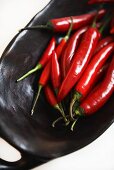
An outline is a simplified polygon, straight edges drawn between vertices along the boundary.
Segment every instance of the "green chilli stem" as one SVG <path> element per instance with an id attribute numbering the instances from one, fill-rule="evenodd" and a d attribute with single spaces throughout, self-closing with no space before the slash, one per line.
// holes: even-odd
<path id="1" fill-rule="evenodd" d="M 58 107 L 56 107 L 57 105 L 55 106 L 57 110 L 59 110 L 59 111 L 62 115 L 67 126 L 69 124 L 69 121 L 67 120 L 65 113 L 64 113 L 64 110 L 61 102 L 58 105 L 59 106 L 59 109 L 58 109 Z M 58 89 L 55 89 L 55 93 L 57 97 L 57 94 L 58 94 Z"/>
<path id="2" fill-rule="evenodd" d="M 61 114 L 62 115 L 65 122 L 66 124 L 68 121 L 65 114 L 63 108 L 62 110 L 58 104 L 56 105 L 55 106 L 55 107 Z"/>
<path id="3" fill-rule="evenodd" d="M 52 30 L 51 26 L 48 24 L 44 25 L 39 25 L 28 27 L 23 28 L 18 31 L 20 32 L 26 30 L 34 30 L 43 29 Z"/>
<path id="4" fill-rule="evenodd" d="M 80 105 L 74 112 L 75 112 L 75 116 L 84 116 L 84 111 L 82 107 L 81 109 Z"/>
<path id="5" fill-rule="evenodd" d="M 37 105 L 38 98 L 39 98 L 42 87 L 42 85 L 39 85 L 38 87 L 38 91 L 36 95 L 34 100 L 32 109 L 31 110 L 31 115 L 33 115 L 35 109 L 36 103 Z"/>
<path id="6" fill-rule="evenodd" d="M 73 120 L 75 120 L 73 116 L 73 107 L 77 100 L 79 102 L 80 99 L 82 95 L 80 93 L 76 92 L 75 92 L 73 97 L 70 103 L 70 112 L 69 113 L 71 120 L 75 121 Z"/>
<path id="7" fill-rule="evenodd" d="M 36 65 L 36 67 L 29 71 L 21 77 L 18 79 L 17 78 L 17 82 L 18 82 L 24 79 L 33 73 L 42 68 L 42 66 L 43 65 L 40 64 Z"/>
<path id="8" fill-rule="evenodd" d="M 59 121 L 64 119 L 62 115 L 61 117 L 57 118 L 54 122 L 53 120 L 52 127 L 55 127 L 55 124 L 59 122 Z M 70 122 L 66 124 L 65 123 L 66 127 Z M 69 115 L 68 115 L 65 117 L 69 117 Z"/>
<path id="9" fill-rule="evenodd" d="M 71 120 L 74 120 L 73 114 L 72 109 L 73 111 L 73 107 L 76 101 L 76 96 L 75 94 L 71 101 L 70 106 L 70 114 L 69 112 Z"/>
<path id="10" fill-rule="evenodd" d="M 99 29 L 99 32 L 102 33 L 107 26 L 110 21 L 112 17 L 112 16 L 107 19 L 106 20 L 102 27 Z"/>
<path id="11" fill-rule="evenodd" d="M 73 24 L 73 19 L 74 18 L 70 17 L 71 19 L 71 23 L 67 33 L 65 37 L 63 38 L 67 41 L 69 38 L 72 30 Z"/>
<path id="12" fill-rule="evenodd" d="M 78 118 L 72 123 L 71 127 L 71 131 L 73 131 L 77 121 L 78 121 L 79 118 Z"/>
<path id="13" fill-rule="evenodd" d="M 96 24 L 99 12 L 100 9 L 103 8 L 103 4 L 102 4 L 98 7 L 96 15 L 93 21 L 92 26 L 94 28 L 96 28 Z"/>
<path id="14" fill-rule="evenodd" d="M 55 127 L 55 124 L 61 120 L 63 120 L 63 117 L 59 117 L 59 118 L 54 121 L 53 120 L 52 127 Z"/>

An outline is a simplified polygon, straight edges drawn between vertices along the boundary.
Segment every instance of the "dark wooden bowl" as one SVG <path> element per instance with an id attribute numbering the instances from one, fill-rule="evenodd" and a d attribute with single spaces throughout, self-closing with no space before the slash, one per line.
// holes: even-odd
<path id="1" fill-rule="evenodd" d="M 22 162 L 21 160 L 15 163 L 8 163 L 1 160 L 0 167 L 6 169 L 26 169 L 38 165 L 51 159 L 59 157 L 68 154 L 77 150 L 85 146 L 90 143 L 98 137 L 113 123 L 114 119 L 114 94 L 110 99 L 96 114 L 90 117 L 81 119 L 78 121 L 76 129 L 72 133 L 68 128 L 60 127 L 52 128 L 51 125 L 52 121 L 58 117 L 58 113 L 49 106 L 45 99 L 43 92 L 42 93 L 34 115 L 31 118 L 30 113 L 34 95 L 37 87 L 37 80 L 39 76 L 39 73 L 34 74 L 22 81 L 16 84 L 16 79 L 18 78 L 29 70 L 34 67 L 43 52 L 51 37 L 52 33 L 48 31 L 43 31 L 39 30 L 37 31 L 25 31 L 21 32 L 14 37 L 5 50 L 2 56 L 0 63 L 0 133 L 3 138 L 16 148 L 22 153 Z M 75 15 L 80 14 L 86 12 L 91 9 L 89 8 L 86 0 L 79 1 L 77 0 L 52 0 L 49 4 L 30 21 L 29 26 L 39 24 L 44 24 L 51 18 L 61 17 Z"/>

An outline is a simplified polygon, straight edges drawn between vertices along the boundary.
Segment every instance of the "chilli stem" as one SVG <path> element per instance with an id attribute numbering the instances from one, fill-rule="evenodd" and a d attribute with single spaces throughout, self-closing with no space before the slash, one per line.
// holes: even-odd
<path id="1" fill-rule="evenodd" d="M 69 123 L 69 121 L 68 121 L 64 112 L 64 110 L 61 102 L 54 107 L 58 110 L 59 110 L 60 114 L 61 113 L 66 124 L 67 126 Z M 55 89 L 55 93 L 57 97 L 58 91 L 58 89 Z"/>
<path id="2" fill-rule="evenodd" d="M 99 10 L 103 7 L 103 4 L 102 4 L 98 7 L 96 15 L 93 21 L 92 26 L 94 28 L 96 28 L 96 24 L 98 16 L 99 12 L 98 14 Z"/>
<path id="3" fill-rule="evenodd" d="M 50 28 L 48 24 L 44 25 L 39 25 L 28 27 L 23 28 L 18 31 L 20 32 L 26 30 L 32 30 L 45 29 L 51 30 L 51 26 Z"/>
<path id="4" fill-rule="evenodd" d="M 65 122 L 67 124 L 68 121 L 65 114 L 63 109 L 60 108 L 58 104 L 56 105 L 55 106 L 55 107 L 61 114 L 62 115 Z"/>
<path id="5" fill-rule="evenodd" d="M 34 111 L 36 105 L 41 91 L 42 87 L 42 85 L 39 85 L 38 87 L 38 91 L 34 100 L 32 109 L 31 110 L 31 115 L 33 115 Z"/>
<path id="6" fill-rule="evenodd" d="M 107 26 L 110 21 L 112 17 L 113 16 L 109 16 L 109 14 L 105 17 L 106 19 L 103 25 L 99 30 L 100 33 L 102 33 Z M 108 15 L 108 20 L 107 18 Z"/>
<path id="7" fill-rule="evenodd" d="M 54 122 L 53 120 L 52 127 L 55 127 L 55 124 L 61 120 L 65 119 L 63 117 L 62 115 L 61 117 L 57 118 Z M 70 122 L 66 124 L 65 123 L 66 127 Z M 65 116 L 68 117 L 69 117 L 69 115 Z"/>
<path id="8" fill-rule="evenodd" d="M 70 114 L 69 112 L 71 120 L 75 121 L 73 120 L 75 120 L 73 116 L 73 107 L 76 101 L 80 102 L 79 101 L 82 95 L 78 92 L 75 92 L 75 93 L 71 101 L 70 106 Z"/>
<path id="9" fill-rule="evenodd" d="M 55 124 L 64 118 L 62 116 L 58 118 L 54 121 L 53 120 L 52 127 L 55 127 Z"/>
<path id="10" fill-rule="evenodd" d="M 78 122 L 79 117 L 72 123 L 71 127 L 71 131 L 75 130 L 74 129 L 74 125 L 75 127 L 77 120 Z"/>
<path id="11" fill-rule="evenodd" d="M 29 71 L 21 77 L 18 79 L 17 78 L 17 82 L 18 82 L 24 79 L 33 73 L 42 68 L 42 66 L 43 65 L 40 64 L 36 65 L 36 67 Z"/>
<path id="12" fill-rule="evenodd" d="M 65 37 L 63 38 L 67 41 L 69 38 L 72 30 L 73 24 L 73 19 L 74 18 L 70 17 L 71 19 L 71 23 L 67 33 Z"/>

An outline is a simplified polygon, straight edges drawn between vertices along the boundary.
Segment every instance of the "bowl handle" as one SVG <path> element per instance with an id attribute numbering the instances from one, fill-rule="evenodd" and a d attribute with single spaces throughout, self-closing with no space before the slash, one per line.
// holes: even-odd
<path id="1" fill-rule="evenodd" d="M 43 162 L 42 162 L 34 157 L 33 156 L 29 156 L 25 154 L 21 154 L 21 159 L 17 161 L 13 162 L 9 162 L 0 158 L 0 169 L 5 170 L 27 170 L 33 168 L 33 167 L 41 165 Z"/>

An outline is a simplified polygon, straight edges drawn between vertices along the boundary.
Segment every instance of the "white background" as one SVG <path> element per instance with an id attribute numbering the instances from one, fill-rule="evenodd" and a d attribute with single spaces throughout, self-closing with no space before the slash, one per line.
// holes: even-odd
<path id="1" fill-rule="evenodd" d="M 57 169 L 71 170 L 69 169 L 76 170 L 114 170 L 114 123 L 107 131 L 96 140 L 87 146 L 83 148 L 80 150 L 68 155 L 49 162 L 41 166 L 35 168 L 34 170 L 59 170 Z M 44 7 L 49 1 L 50 0 L 0 0 L 0 55 L 1 57 L 2 53 L 9 42 L 18 31 L 19 29 L 24 27 L 36 13 Z M 16 160 L 20 158 L 20 154 L 13 148 L 7 144 L 4 140 L 0 139 L 0 157 L 6 159 L 10 161 L 12 161 Z"/>

